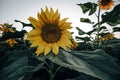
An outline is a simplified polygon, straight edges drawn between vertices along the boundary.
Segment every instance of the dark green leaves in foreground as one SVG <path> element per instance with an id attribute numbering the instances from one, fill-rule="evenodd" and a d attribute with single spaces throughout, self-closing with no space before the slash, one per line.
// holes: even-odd
<path id="1" fill-rule="evenodd" d="M 28 49 L 24 49 L 26 50 L 17 50 L 11 51 L 6 53 L 6 55 L 0 57 L 0 60 L 3 65 L 1 65 L 0 74 L 0 80 L 29 80 L 33 73 L 37 71 L 42 67 L 44 63 L 40 63 L 40 61 L 36 62 L 35 63 L 32 54 L 31 56 L 32 52 L 32 51 Z M 29 61 L 31 60 L 32 62 Z M 33 64 L 35 65 L 32 65 Z"/>
<path id="2" fill-rule="evenodd" d="M 5 56 L 1 57 L 4 61 L 2 66 L 1 64 L 0 76 L 1 80 L 30 80 L 31 76 L 37 71 L 38 71 L 43 68 L 44 62 L 45 61 L 41 61 L 47 59 L 48 59 L 54 63 L 61 66 L 77 71 L 81 73 L 82 72 L 93 77 L 103 80 L 119 80 L 120 73 L 120 69 L 118 65 L 114 62 L 113 58 L 107 54 L 102 50 L 99 49 L 94 51 L 76 51 L 68 52 L 61 50 L 60 49 L 60 53 L 58 55 L 50 54 L 46 56 L 35 58 L 33 57 L 35 57 L 32 53 L 34 52 L 28 49 L 24 49 L 26 50 L 15 50 L 11 52 L 7 52 Z M 79 80 L 79 75 L 77 79 Z M 33 60 L 36 59 L 36 61 Z M 2 61 L 1 59 L 0 61 Z"/>
<path id="3" fill-rule="evenodd" d="M 84 14 L 85 13 L 89 11 L 89 15 L 91 15 L 95 12 L 97 8 L 97 4 L 89 2 L 87 3 L 82 4 L 78 4 L 76 5 L 80 6 Z"/>
<path id="4" fill-rule="evenodd" d="M 113 61 L 112 57 L 106 54 L 103 50 L 87 51 L 74 51 L 70 53 L 66 52 L 62 50 L 61 50 L 59 54 L 56 56 L 48 56 L 48 59 L 57 64 L 68 68 L 74 70 L 79 71 L 77 72 L 82 72 L 84 73 L 100 79 L 103 80 L 120 80 L 119 78 L 120 74 L 120 69 L 118 65 Z"/>

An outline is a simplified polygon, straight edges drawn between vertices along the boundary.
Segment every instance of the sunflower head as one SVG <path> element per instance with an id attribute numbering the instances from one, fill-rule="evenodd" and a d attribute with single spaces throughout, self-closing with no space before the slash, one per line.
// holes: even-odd
<path id="1" fill-rule="evenodd" d="M 2 37 L 5 33 L 10 32 L 12 32 L 13 34 L 14 30 L 15 29 L 11 28 L 11 26 L 9 24 L 5 23 L 4 24 L 0 24 L 0 32 L 2 32 Z M 10 38 L 5 41 L 6 42 L 12 47 L 16 44 L 18 43 L 12 38 Z"/>
<path id="2" fill-rule="evenodd" d="M 2 33 L 3 36 L 6 32 L 14 32 L 13 28 L 7 27 L 10 25 L 6 23 L 3 24 L 0 24 L 1 28 L 0 26 L 0 30 Z"/>
<path id="3" fill-rule="evenodd" d="M 12 38 L 9 39 L 5 41 L 12 47 L 16 44 L 18 43 Z"/>
<path id="4" fill-rule="evenodd" d="M 110 40 L 114 38 L 114 35 L 111 33 L 110 33 L 106 35 L 101 37 L 100 40 L 101 41 L 105 41 Z"/>
<path id="5" fill-rule="evenodd" d="M 42 10 L 41 8 L 41 12 L 38 12 L 37 17 L 37 19 L 33 17 L 29 17 L 29 19 L 28 19 L 34 27 L 34 29 L 30 31 L 27 35 L 27 41 L 28 39 L 31 43 L 31 47 L 36 47 L 37 45 L 37 49 L 36 52 L 37 56 L 41 54 L 41 53 L 45 53 L 43 54 L 46 55 L 51 51 L 55 54 L 58 54 L 59 53 L 59 49 L 60 47 L 66 50 L 67 50 L 68 46 L 70 49 L 72 44 L 73 47 L 73 44 L 71 40 L 71 33 L 67 30 L 73 28 L 71 27 L 71 23 L 66 21 L 69 18 L 60 19 L 60 14 L 59 14 L 57 9 L 54 13 L 54 11 L 51 7 L 49 11 L 48 9 L 47 6 L 44 12 L 43 8 Z"/>
<path id="6" fill-rule="evenodd" d="M 99 3 L 99 5 L 100 9 L 104 10 L 108 10 L 113 6 L 114 2 L 113 0 L 100 0 Z"/>

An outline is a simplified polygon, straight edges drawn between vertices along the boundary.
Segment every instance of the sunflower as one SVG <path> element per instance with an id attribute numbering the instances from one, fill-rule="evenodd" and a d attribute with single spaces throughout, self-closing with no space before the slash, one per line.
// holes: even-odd
<path id="1" fill-rule="evenodd" d="M 44 12 L 42 8 L 41 11 L 42 12 L 38 12 L 37 17 L 38 19 L 31 17 L 28 18 L 28 19 L 34 27 L 34 29 L 30 31 L 27 35 L 27 40 L 28 40 L 32 43 L 31 46 L 32 47 L 36 47 L 37 45 L 37 48 L 36 53 L 38 57 L 41 53 L 45 53 L 43 54 L 46 55 L 51 51 L 55 54 L 58 54 L 59 53 L 59 49 L 60 47 L 64 49 L 65 50 L 67 50 L 68 46 L 69 48 L 73 48 L 70 46 L 74 46 L 72 42 L 71 41 L 71 33 L 67 30 L 73 28 L 71 27 L 71 23 L 70 22 L 66 22 L 66 20 L 69 18 L 65 18 L 61 20 L 60 19 L 60 13 L 59 15 L 58 10 L 55 11 L 55 13 L 51 7 L 49 11 L 47 7 L 46 6 L 46 10 Z"/>
<path id="2" fill-rule="evenodd" d="M 0 24 L 0 30 L 2 33 L 2 37 L 5 33 L 10 32 L 12 32 L 13 34 L 14 30 L 14 29 L 10 27 L 7 27 L 10 25 L 6 23 L 2 24 Z M 6 42 L 12 47 L 15 46 L 13 45 L 18 43 L 12 38 L 10 38 L 5 41 Z"/>
<path id="3" fill-rule="evenodd" d="M 10 43 L 8 44 L 12 47 L 16 44 L 18 43 L 12 38 L 9 39 L 5 41 L 8 43 Z"/>
<path id="4" fill-rule="evenodd" d="M 114 1 L 112 0 L 100 0 L 99 3 L 99 5 L 100 9 L 105 10 L 109 10 L 112 6 L 114 3 Z"/>
<path id="5" fill-rule="evenodd" d="M 15 31 L 11 28 L 8 28 L 8 24 L 6 23 L 2 24 L 0 24 L 1 28 L 0 26 L 0 31 L 2 31 L 2 35 L 3 35 L 7 32 L 13 32 Z"/>
<path id="6" fill-rule="evenodd" d="M 110 40 L 114 38 L 114 35 L 111 33 L 110 33 L 106 35 L 101 37 L 100 40 L 101 41 L 105 41 Z"/>

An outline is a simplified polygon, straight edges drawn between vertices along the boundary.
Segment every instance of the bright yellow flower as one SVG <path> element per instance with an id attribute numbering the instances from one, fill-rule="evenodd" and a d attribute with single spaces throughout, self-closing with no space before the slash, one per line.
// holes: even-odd
<path id="1" fill-rule="evenodd" d="M 51 51 L 55 54 L 58 54 L 59 50 L 59 47 L 64 48 L 62 49 L 67 50 L 67 47 L 71 48 L 71 45 L 73 45 L 71 41 L 71 33 L 66 29 L 71 29 L 72 27 L 71 28 L 71 23 L 65 21 L 69 18 L 65 18 L 61 20 L 60 19 L 60 14 L 58 12 L 58 10 L 57 10 L 54 12 L 52 8 L 50 8 L 50 12 L 46 6 L 46 10 L 44 12 L 42 8 L 41 10 L 41 13 L 38 13 L 37 18 L 39 19 L 32 18 L 34 17 L 29 17 L 29 19 L 28 19 L 32 24 L 34 27 L 34 29 L 30 31 L 27 35 L 27 40 L 28 40 L 32 43 L 31 47 L 33 47 L 37 46 L 37 50 L 36 53 L 38 57 L 41 53 L 45 53 L 43 54 L 46 55 Z"/>
<path id="2" fill-rule="evenodd" d="M 100 0 L 99 3 L 99 5 L 100 9 L 104 10 L 108 10 L 114 5 L 114 1 L 112 0 Z"/>
<path id="3" fill-rule="evenodd" d="M 11 48 L 12 47 L 16 44 L 18 43 L 12 38 L 9 39 L 5 41 L 10 44 Z"/>

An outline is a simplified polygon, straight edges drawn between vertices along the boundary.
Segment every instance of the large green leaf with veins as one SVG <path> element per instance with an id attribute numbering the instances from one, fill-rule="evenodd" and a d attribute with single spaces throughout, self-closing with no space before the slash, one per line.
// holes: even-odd
<path id="1" fill-rule="evenodd" d="M 65 67 L 76 71 L 86 73 L 84 74 L 90 75 L 94 77 L 98 78 L 102 80 L 120 80 L 119 78 L 120 74 L 120 68 L 114 61 L 112 57 L 107 54 L 102 50 L 98 49 L 99 50 L 91 51 L 79 51 L 65 52 L 67 51 L 60 50 L 60 53 L 56 56 L 50 55 L 49 54 L 48 59 L 57 64 Z"/>

